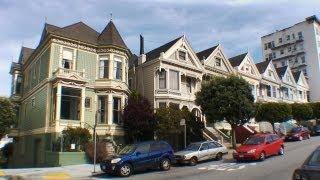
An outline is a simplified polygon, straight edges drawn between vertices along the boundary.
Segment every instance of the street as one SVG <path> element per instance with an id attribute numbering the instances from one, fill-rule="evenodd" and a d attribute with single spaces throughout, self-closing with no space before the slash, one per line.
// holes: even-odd
<path id="1" fill-rule="evenodd" d="M 176 166 L 165 172 L 156 170 L 151 170 L 147 172 L 140 172 L 135 174 L 128 178 L 122 178 L 111 176 L 101 173 L 99 166 L 98 168 L 98 174 L 93 176 L 91 174 L 93 166 L 88 164 L 82 165 L 67 166 L 63 167 L 43 168 L 17 169 L 5 169 L 0 173 L 4 176 L 19 176 L 25 179 L 102 179 L 130 179 L 145 180 L 150 179 L 154 180 L 181 179 L 199 179 L 204 180 L 208 179 L 239 180 L 290 180 L 294 169 L 300 166 L 307 157 L 316 147 L 320 145 L 320 136 L 299 142 L 286 142 L 285 147 L 285 156 L 277 156 L 271 157 L 262 162 L 252 161 L 254 162 L 237 163 L 232 160 L 230 154 L 221 161 L 212 161 L 200 163 L 196 166 Z"/>

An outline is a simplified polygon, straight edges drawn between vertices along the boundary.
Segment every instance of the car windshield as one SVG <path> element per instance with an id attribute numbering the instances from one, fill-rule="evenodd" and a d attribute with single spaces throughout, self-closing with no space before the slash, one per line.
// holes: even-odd
<path id="1" fill-rule="evenodd" d="M 135 148 L 135 147 L 132 143 L 131 145 L 127 145 L 124 147 L 119 151 L 119 155 L 124 155 L 129 154 L 133 152 L 134 152 Z"/>
<path id="2" fill-rule="evenodd" d="M 308 163 L 308 165 L 315 166 L 320 166 L 320 150 L 318 150 L 314 152 Z"/>
<path id="3" fill-rule="evenodd" d="M 194 151 L 198 151 L 201 145 L 201 143 L 193 143 L 189 145 L 185 150 Z"/>
<path id="4" fill-rule="evenodd" d="M 242 144 L 249 145 L 255 145 L 262 144 L 263 143 L 265 138 L 263 137 L 258 137 L 254 136 L 256 137 L 250 137 Z"/>
<path id="5" fill-rule="evenodd" d="M 297 133 L 301 131 L 303 129 L 299 127 L 300 128 L 296 128 L 292 129 L 292 133 Z"/>

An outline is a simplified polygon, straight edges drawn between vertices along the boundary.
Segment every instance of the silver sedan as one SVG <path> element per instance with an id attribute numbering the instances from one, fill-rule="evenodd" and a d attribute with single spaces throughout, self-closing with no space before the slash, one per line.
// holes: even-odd
<path id="1" fill-rule="evenodd" d="M 227 148 L 223 145 L 215 141 L 203 141 L 205 142 L 200 142 L 192 143 L 185 149 L 181 151 L 175 153 L 175 157 L 178 163 L 188 163 L 188 164 L 193 166 L 195 165 L 200 161 L 208 160 L 212 159 L 221 160 L 223 155 L 228 153 L 228 152 Z"/>

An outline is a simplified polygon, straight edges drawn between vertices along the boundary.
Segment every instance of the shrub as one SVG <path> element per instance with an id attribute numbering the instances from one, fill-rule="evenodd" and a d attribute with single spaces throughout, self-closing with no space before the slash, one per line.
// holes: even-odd
<path id="1" fill-rule="evenodd" d="M 256 113 L 255 118 L 257 122 L 266 121 L 271 123 L 272 124 L 276 123 L 277 122 L 284 122 L 292 118 L 292 109 L 290 105 L 291 104 L 283 103 L 279 103 L 271 102 L 269 103 L 265 103 L 257 104 L 256 107 Z"/>
<path id="2" fill-rule="evenodd" d="M 292 109 L 292 114 L 294 119 L 298 121 L 300 123 L 302 122 L 300 121 L 305 121 L 311 119 L 313 114 L 313 110 L 311 106 L 309 104 L 305 103 L 295 103 L 291 105 Z"/>
<path id="3" fill-rule="evenodd" d="M 315 102 L 313 103 L 309 103 L 313 111 L 313 118 L 318 119 L 320 119 L 320 102 Z"/>
<path id="4" fill-rule="evenodd" d="M 106 144 L 107 146 L 106 142 L 97 142 L 96 157 L 96 162 L 99 163 L 103 161 L 108 155 L 107 149 L 106 148 Z M 94 143 L 92 142 L 88 142 L 86 146 L 85 151 L 90 161 L 93 162 L 94 160 Z"/>
<path id="5" fill-rule="evenodd" d="M 84 148 L 91 138 L 91 135 L 88 129 L 79 127 L 74 128 L 70 127 L 68 127 L 68 128 L 62 131 L 63 141 L 63 150 L 68 151 L 84 151 Z M 75 144 L 76 145 L 76 149 L 74 150 L 71 149 L 71 144 Z"/>

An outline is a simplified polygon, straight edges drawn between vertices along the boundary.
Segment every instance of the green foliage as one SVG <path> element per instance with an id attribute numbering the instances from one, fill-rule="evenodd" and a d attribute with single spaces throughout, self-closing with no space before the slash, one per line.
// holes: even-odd
<path id="1" fill-rule="evenodd" d="M 292 116 L 292 109 L 290 105 L 291 104 L 284 103 L 268 102 L 270 103 L 265 103 L 257 104 L 257 108 L 255 118 L 257 122 L 265 121 L 269 122 L 272 124 L 274 124 L 276 122 L 284 122 L 291 118 Z"/>
<path id="2" fill-rule="evenodd" d="M 189 111 L 187 107 L 183 107 L 181 110 L 183 119 L 185 119 L 186 123 L 187 137 L 187 144 L 189 144 L 189 143 L 203 140 L 202 131 L 204 128 L 204 123 L 199 118 L 195 116 L 195 114 Z"/>
<path id="3" fill-rule="evenodd" d="M 88 129 L 79 127 L 74 128 L 70 127 L 68 127 L 68 128 L 62 131 L 63 141 L 64 150 L 69 151 L 84 151 L 84 148 L 91 138 L 91 135 Z M 76 144 L 76 148 L 75 150 L 71 150 L 71 144 Z"/>
<path id="4" fill-rule="evenodd" d="M 155 114 L 155 119 L 157 123 L 156 130 L 157 137 L 158 137 L 161 139 L 165 139 L 171 136 L 171 134 L 178 134 L 183 132 L 183 130 L 180 125 L 180 122 L 183 117 L 182 111 L 173 107 L 169 107 L 165 108 L 158 108 Z"/>
<path id="5" fill-rule="evenodd" d="M 291 105 L 292 109 L 292 114 L 293 118 L 299 122 L 309 120 L 311 119 L 313 114 L 313 110 L 311 106 L 309 104 L 305 103 L 295 103 Z"/>
<path id="6" fill-rule="evenodd" d="M 309 104 L 311 107 L 313 111 L 313 118 L 318 119 L 320 119 L 320 102 L 315 102 L 313 103 L 309 103 Z"/>
<path id="7" fill-rule="evenodd" d="M 232 75 L 226 78 L 222 77 L 213 77 L 212 79 L 203 82 L 201 89 L 196 95 L 196 103 L 201 106 L 202 111 L 206 116 L 208 121 L 212 123 L 218 122 L 224 119 L 230 124 L 233 130 L 234 130 L 236 126 L 241 125 L 249 121 L 254 114 L 254 98 L 252 94 L 252 90 L 248 82 L 242 78 L 237 76 Z M 233 135 L 233 145 L 235 148 L 235 143 L 234 132 Z"/>
<path id="8" fill-rule="evenodd" d="M 8 133 L 10 126 L 16 124 L 15 120 L 16 116 L 15 106 L 9 99 L 4 97 L 0 97 L 0 134 L 1 138 L 4 134 Z"/>
<path id="9" fill-rule="evenodd" d="M 129 143 L 133 142 L 147 140 L 152 140 L 154 136 L 153 132 L 155 128 L 154 111 L 150 104 L 150 102 L 145 98 L 141 96 L 137 93 L 133 92 L 129 97 L 127 106 L 125 107 L 123 117 L 124 125 Z"/>

